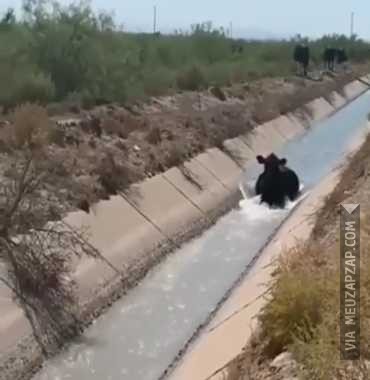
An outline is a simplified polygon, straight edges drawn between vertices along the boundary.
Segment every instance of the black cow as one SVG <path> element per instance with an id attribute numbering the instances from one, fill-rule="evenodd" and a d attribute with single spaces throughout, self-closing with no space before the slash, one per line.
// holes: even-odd
<path id="1" fill-rule="evenodd" d="M 304 76 L 307 76 L 308 67 L 310 60 L 310 51 L 308 46 L 300 44 L 295 47 L 294 54 L 294 61 L 298 64 L 302 66 Z"/>
<path id="2" fill-rule="evenodd" d="M 344 49 L 342 48 L 337 50 L 337 63 L 340 64 L 346 63 L 348 61 L 348 57 Z"/>
<path id="3" fill-rule="evenodd" d="M 348 57 L 344 49 L 338 49 L 329 47 L 324 50 L 323 58 L 325 65 L 326 69 L 330 71 L 334 71 L 335 67 L 335 63 L 342 64 L 348 61 Z"/>
<path id="4" fill-rule="evenodd" d="M 335 48 L 327 47 L 324 51 L 323 58 L 325 65 L 326 69 L 330 71 L 334 71 L 335 62 L 337 53 L 337 51 Z"/>
<path id="5" fill-rule="evenodd" d="M 232 54 L 242 54 L 244 49 L 243 50 L 243 46 L 242 42 L 238 41 L 234 41 L 236 42 L 233 42 L 231 46 L 232 52 Z"/>
<path id="6" fill-rule="evenodd" d="M 287 161 L 285 158 L 280 159 L 273 153 L 266 158 L 260 155 L 256 157 L 259 163 L 264 165 L 264 172 L 259 177 L 256 183 L 255 190 L 257 195 L 261 195 L 261 203 L 266 203 L 271 207 L 285 208 L 286 198 L 292 201 L 298 197 L 299 193 L 299 187 L 300 185 L 298 177 L 295 172 L 286 166 Z"/>

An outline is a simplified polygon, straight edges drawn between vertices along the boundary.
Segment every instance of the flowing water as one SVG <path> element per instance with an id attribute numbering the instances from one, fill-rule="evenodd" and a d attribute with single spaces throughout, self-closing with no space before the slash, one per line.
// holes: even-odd
<path id="1" fill-rule="evenodd" d="M 158 379 L 197 328 L 208 316 L 270 237 L 287 216 L 295 204 L 291 202 L 285 210 L 272 210 L 260 204 L 256 197 L 241 201 L 239 209 L 234 210 L 219 220 L 217 224 L 202 235 L 185 245 L 150 272 L 140 285 L 119 301 L 87 330 L 83 343 L 72 345 L 69 350 L 47 363 L 42 371 L 35 376 L 34 380 L 154 380 Z M 307 190 L 316 184 L 338 164 L 345 154 L 351 141 L 365 128 L 370 107 L 370 94 L 366 93 L 331 118 L 314 127 L 309 133 L 288 143 L 274 153 L 288 158 L 288 163 L 299 175 Z M 241 183 L 244 190 L 257 176 L 261 168 L 255 163 L 246 169 Z"/>

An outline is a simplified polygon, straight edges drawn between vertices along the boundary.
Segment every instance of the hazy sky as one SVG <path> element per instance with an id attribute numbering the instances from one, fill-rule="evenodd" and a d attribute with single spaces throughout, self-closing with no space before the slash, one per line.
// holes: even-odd
<path id="1" fill-rule="evenodd" d="M 370 0 L 229 0 L 225 1 L 221 0 L 92 0 L 93 8 L 114 11 L 117 21 L 124 23 L 127 29 L 134 30 L 148 31 L 152 30 L 153 7 L 156 3 L 158 10 L 158 29 L 167 32 L 176 28 L 188 28 L 192 23 L 210 20 L 216 25 L 222 25 L 227 27 L 232 20 L 234 36 L 249 30 L 258 30 L 274 34 L 278 36 L 295 34 L 299 33 L 315 37 L 327 33 L 344 33 L 349 34 L 350 28 L 350 12 L 355 11 L 355 32 L 364 38 L 370 39 Z M 0 0 L 0 9 L 4 9 L 11 5 L 20 4 L 22 0 Z M 70 2 L 67 0 L 60 0 L 64 3 Z"/>

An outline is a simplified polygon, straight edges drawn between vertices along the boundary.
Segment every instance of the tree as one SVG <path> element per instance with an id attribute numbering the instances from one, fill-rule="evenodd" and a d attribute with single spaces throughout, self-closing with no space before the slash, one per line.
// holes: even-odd
<path id="1" fill-rule="evenodd" d="M 16 301 L 21 307 L 33 330 L 34 336 L 45 356 L 52 354 L 63 346 L 65 342 L 79 335 L 82 330 L 81 311 L 77 303 L 76 285 L 71 276 L 73 259 L 85 255 L 102 259 L 119 274 L 118 270 L 102 257 L 98 251 L 87 242 L 84 230 L 76 230 L 62 221 L 57 211 L 54 216 L 49 212 L 40 217 L 43 213 L 39 206 L 44 202 L 39 190 L 49 172 L 50 160 L 47 156 L 46 143 L 49 134 L 46 126 L 47 114 L 38 106 L 28 105 L 16 110 L 14 130 L 19 132 L 15 136 L 18 147 L 18 153 L 12 167 L 12 176 L 2 183 L 0 190 L 0 258 L 6 265 L 7 273 L 0 273 L 0 281 L 11 289 Z M 32 118 L 31 112 L 37 113 L 38 117 Z"/>
<path id="2" fill-rule="evenodd" d="M 6 26 L 13 25 L 16 23 L 16 19 L 15 15 L 14 10 L 13 8 L 8 8 L 8 9 L 0 21 L 0 26 Z"/>

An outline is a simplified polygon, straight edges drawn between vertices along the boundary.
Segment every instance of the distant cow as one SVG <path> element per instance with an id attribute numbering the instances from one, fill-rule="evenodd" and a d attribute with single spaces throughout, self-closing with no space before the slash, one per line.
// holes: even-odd
<path id="1" fill-rule="evenodd" d="M 348 57 L 344 49 L 342 48 L 337 50 L 337 63 L 340 64 L 346 63 L 348 61 Z"/>
<path id="2" fill-rule="evenodd" d="M 310 59 L 310 51 L 308 46 L 303 44 L 300 44 L 295 47 L 294 54 L 294 61 L 302 67 L 304 76 L 307 76 L 307 72 Z"/>
<path id="3" fill-rule="evenodd" d="M 285 158 L 280 159 L 273 153 L 266 158 L 260 155 L 256 157 L 259 163 L 264 165 L 264 172 L 259 177 L 256 183 L 255 190 L 257 195 L 261 195 L 261 203 L 266 203 L 271 207 L 275 207 L 284 208 L 287 198 L 292 201 L 296 199 L 299 194 L 299 187 L 300 185 L 298 177 L 295 172 L 286 166 L 287 161 Z"/>
<path id="4" fill-rule="evenodd" d="M 326 69 L 330 71 L 334 71 L 335 67 L 335 63 L 342 64 L 348 61 L 348 57 L 344 49 L 338 49 L 329 47 L 324 50 L 323 58 L 325 65 Z"/>
<path id="5" fill-rule="evenodd" d="M 323 58 L 325 66 L 326 69 L 330 71 L 334 71 L 336 56 L 337 54 L 336 49 L 330 47 L 326 47 L 324 51 Z"/>
<path id="6" fill-rule="evenodd" d="M 243 43 L 239 41 L 234 41 L 231 46 L 232 53 L 235 54 L 242 54 L 244 49 L 243 48 Z"/>

